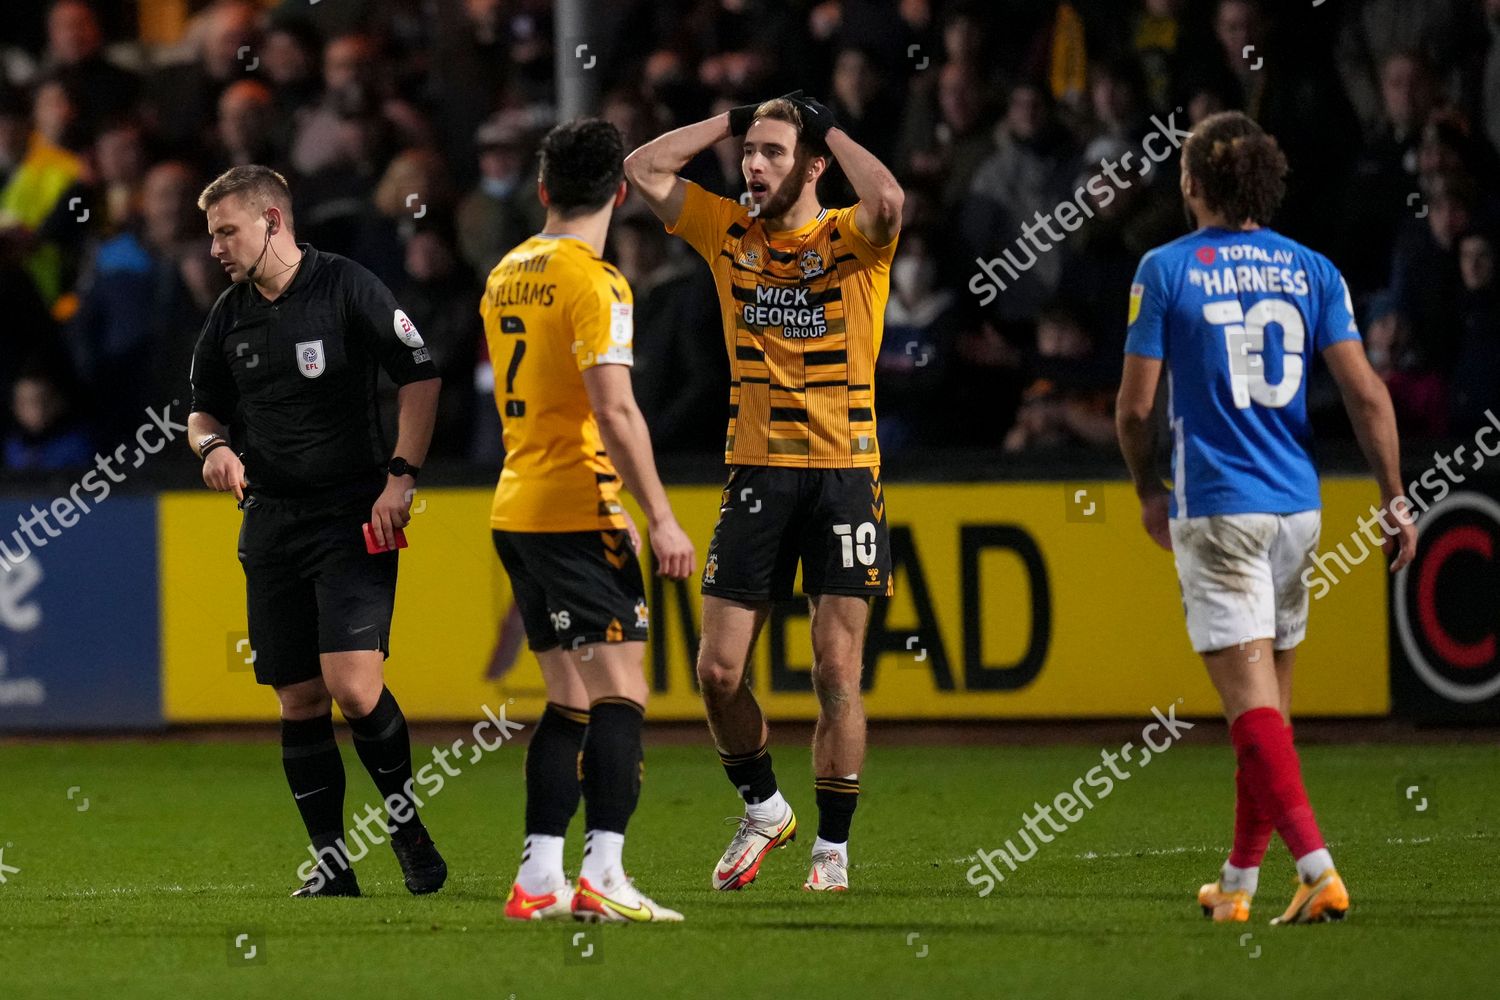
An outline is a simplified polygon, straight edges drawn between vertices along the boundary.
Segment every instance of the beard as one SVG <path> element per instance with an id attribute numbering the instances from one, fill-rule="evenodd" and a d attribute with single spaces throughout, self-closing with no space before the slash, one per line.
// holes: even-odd
<path id="1" fill-rule="evenodd" d="M 777 218 L 785 214 L 800 198 L 806 183 L 803 177 L 803 172 L 799 164 L 768 196 L 763 204 L 760 214 L 761 218 Z"/>

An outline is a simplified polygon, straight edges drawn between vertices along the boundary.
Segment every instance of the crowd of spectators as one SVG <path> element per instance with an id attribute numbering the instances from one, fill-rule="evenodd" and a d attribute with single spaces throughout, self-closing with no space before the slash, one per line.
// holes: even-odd
<path id="1" fill-rule="evenodd" d="M 877 374 L 881 444 L 888 456 L 945 448 L 1017 453 L 1113 449 L 1112 407 L 1130 280 L 1143 252 L 1186 231 L 1174 155 L 1127 185 L 1087 186 L 1091 215 L 986 304 L 970 289 L 978 264 L 1015 245 L 1025 223 L 1070 199 L 1109 162 L 1223 108 L 1243 108 L 1279 138 L 1293 169 L 1278 229 L 1327 253 L 1348 278 L 1372 362 L 1393 391 L 1404 436 L 1435 438 L 1471 432 L 1500 401 L 1500 304 L 1495 267 L 1500 134 L 1500 0 L 1352 0 L 1320 7 L 1239 0 L 599 0 L 581 32 L 560 24 L 547 0 L 187 1 L 182 36 L 171 44 L 142 42 L 134 2 L 57 0 L 32 14 L 7 11 L 10 44 L 0 45 L 0 369 L 4 469 L 66 469 L 131 438 L 149 406 L 185 405 L 189 357 L 205 316 L 224 284 L 193 201 L 206 181 L 235 163 L 269 163 L 291 180 L 300 240 L 356 259 L 389 284 L 431 347 L 446 380 L 434 455 L 491 469 L 503 458 L 477 303 L 485 276 L 504 253 L 542 225 L 533 168 L 536 141 L 557 118 L 557 75 L 584 72 L 628 146 L 730 106 L 800 88 L 829 102 L 846 130 L 892 168 L 908 192 Z M 637 304 L 635 385 L 659 452 L 710 455 L 722 447 L 727 371 L 709 271 L 631 198 L 617 214 L 608 252 L 632 283 Z M 737 142 L 729 139 L 687 165 L 689 178 L 731 198 L 743 191 Z M 1331 387 L 1314 382 L 1310 398 L 1321 422 L 1340 431 Z M 836 168 L 822 180 L 825 204 L 848 204 L 853 194 Z"/>

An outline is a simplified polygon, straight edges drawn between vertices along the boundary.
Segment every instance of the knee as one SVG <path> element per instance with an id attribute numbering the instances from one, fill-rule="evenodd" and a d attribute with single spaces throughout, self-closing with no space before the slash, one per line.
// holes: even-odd
<path id="1" fill-rule="evenodd" d="M 816 660 L 812 672 L 813 688 L 820 703 L 825 709 L 837 712 L 859 701 L 862 666 L 858 660 L 851 657 L 831 657 Z"/>
<path id="2" fill-rule="evenodd" d="M 331 713 L 331 699 L 329 693 L 320 686 L 295 685 L 287 688 L 278 689 L 276 693 L 280 704 L 280 714 L 283 719 L 296 721 L 315 718 Z"/>
<path id="3" fill-rule="evenodd" d="M 383 683 L 344 682 L 329 685 L 330 694 L 346 718 L 361 718 L 370 714 L 375 708 L 380 698 L 383 688 Z"/>
<path id="4" fill-rule="evenodd" d="M 696 672 L 699 685 L 704 697 L 716 700 L 728 698 L 743 684 L 744 670 L 742 665 L 728 663 L 711 655 L 706 649 L 698 660 Z"/>

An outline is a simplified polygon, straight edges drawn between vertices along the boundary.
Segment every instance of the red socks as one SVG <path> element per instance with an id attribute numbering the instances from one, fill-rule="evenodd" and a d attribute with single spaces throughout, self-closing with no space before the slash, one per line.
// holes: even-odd
<path id="1" fill-rule="evenodd" d="M 1236 795 L 1235 818 L 1233 847 L 1229 856 L 1229 864 L 1239 868 L 1256 868 L 1260 866 L 1275 826 L 1261 808 L 1251 788 L 1244 767 L 1237 767 L 1235 773 Z"/>
<path id="2" fill-rule="evenodd" d="M 1233 722 L 1230 731 L 1238 762 L 1235 842 L 1229 863 L 1238 867 L 1256 867 L 1265 851 L 1272 825 L 1279 832 L 1295 859 L 1325 847 L 1302 781 L 1299 761 L 1292 740 L 1291 729 L 1276 708 L 1262 707 L 1244 713 Z"/>
<path id="3" fill-rule="evenodd" d="M 1260 866 L 1274 830 L 1273 822 L 1261 806 L 1247 781 L 1244 769 L 1237 767 L 1235 772 L 1236 794 L 1235 831 L 1233 847 L 1228 862 L 1238 868 L 1254 868 Z M 1286 723 L 1287 733 L 1294 743 L 1292 723 Z"/>

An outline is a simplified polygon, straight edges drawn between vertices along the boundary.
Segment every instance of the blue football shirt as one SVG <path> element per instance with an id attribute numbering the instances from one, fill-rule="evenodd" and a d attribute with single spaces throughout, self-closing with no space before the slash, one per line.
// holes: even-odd
<path id="1" fill-rule="evenodd" d="M 1359 338 L 1347 285 L 1335 267 L 1325 257 L 1270 229 L 1240 231 L 1207 227 L 1148 252 L 1141 260 L 1131 291 L 1126 353 L 1163 360 L 1168 380 L 1173 451 L 1172 517 L 1245 513 L 1287 514 L 1321 507 L 1307 408 L 1308 369 L 1315 354 L 1340 341 Z"/>

